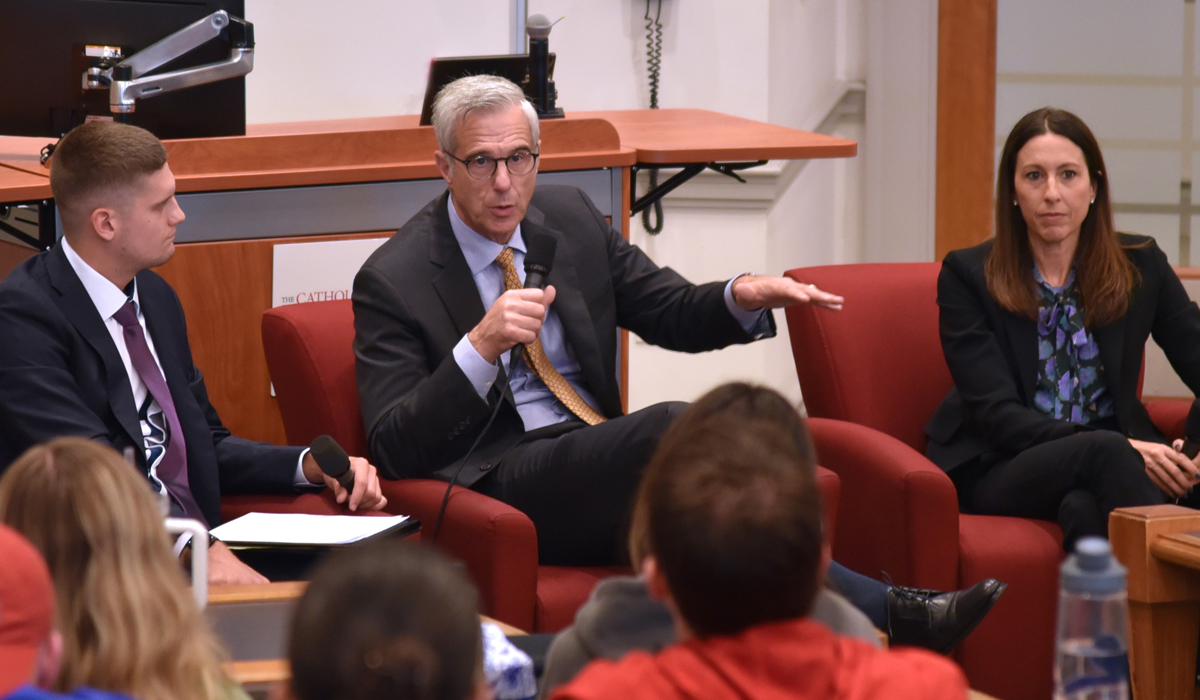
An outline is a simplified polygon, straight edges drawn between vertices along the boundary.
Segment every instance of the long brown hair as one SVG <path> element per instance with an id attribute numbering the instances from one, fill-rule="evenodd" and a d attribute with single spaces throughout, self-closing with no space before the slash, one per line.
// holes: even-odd
<path id="1" fill-rule="evenodd" d="M 215 700 L 228 697 L 232 683 L 221 668 L 223 653 L 192 599 L 180 566 L 173 555 L 154 496 L 146 479 L 111 449 L 80 437 L 64 437 L 33 447 L 16 460 L 0 479 L 0 520 L 28 538 L 47 561 L 56 588 L 58 626 L 63 636 L 63 657 L 55 691 L 66 692 L 83 685 L 121 693 L 144 700 Z"/>
<path id="2" fill-rule="evenodd" d="M 1019 316 L 1037 319 L 1038 305 L 1034 275 L 1034 265 L 1027 224 L 1018 207 L 1014 205 L 1017 155 L 1027 142 L 1038 136 L 1051 133 L 1070 139 L 1083 153 L 1091 182 L 1095 188 L 1095 199 L 1082 224 L 1075 260 L 1076 279 L 1082 299 L 1086 326 L 1094 329 L 1119 319 L 1127 311 L 1131 293 L 1139 278 L 1135 267 L 1126 255 L 1115 230 L 1106 170 L 1097 140 L 1084 122 L 1074 114 L 1060 109 L 1046 107 L 1031 112 L 1020 119 L 1009 134 L 1002 152 L 997 178 L 995 216 L 995 240 L 985 268 L 989 292 L 1002 307 Z"/>

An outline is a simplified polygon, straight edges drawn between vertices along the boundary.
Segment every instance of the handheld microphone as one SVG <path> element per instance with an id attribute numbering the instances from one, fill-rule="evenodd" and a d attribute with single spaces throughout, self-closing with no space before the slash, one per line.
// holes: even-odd
<path id="1" fill-rule="evenodd" d="M 349 492 L 353 491 L 354 481 L 354 475 L 351 469 L 348 455 L 330 435 L 320 435 L 310 444 L 310 453 L 323 473 L 337 480 L 339 484 Z"/>
<path id="2" fill-rule="evenodd" d="M 524 289 L 544 289 L 546 285 L 546 279 L 552 267 L 556 252 L 557 239 L 547 234 L 532 234 L 526 238 L 527 250 L 524 260 L 525 278 Z"/>
<path id="3" fill-rule="evenodd" d="M 547 234 L 531 234 L 525 238 L 527 249 L 524 260 L 524 267 L 526 275 L 523 289 L 544 289 L 547 283 L 546 279 L 551 270 L 556 252 L 557 239 Z M 510 364 L 523 355 L 524 344 L 516 344 L 513 349 Z"/>

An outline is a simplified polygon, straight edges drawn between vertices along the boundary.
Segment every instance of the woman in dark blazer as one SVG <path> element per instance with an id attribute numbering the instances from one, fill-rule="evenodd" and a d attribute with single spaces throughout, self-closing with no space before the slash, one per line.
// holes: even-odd
<path id="1" fill-rule="evenodd" d="M 1147 336 L 1152 335 L 1189 388 L 1200 391 L 1200 309 L 1191 302 L 1165 256 L 1152 239 L 1115 232 L 1106 169 L 1095 137 L 1076 115 L 1045 107 L 1021 118 L 1006 141 L 998 172 L 995 238 L 975 247 L 952 252 L 945 258 L 938 282 L 941 342 L 955 385 L 927 426 L 928 457 L 951 475 L 965 511 L 1054 520 L 1061 525 L 1068 550 L 1080 535 L 1107 535 L 1107 518 L 1113 508 L 1185 499 L 1200 480 L 1200 468 L 1157 430 L 1136 394 Z"/>

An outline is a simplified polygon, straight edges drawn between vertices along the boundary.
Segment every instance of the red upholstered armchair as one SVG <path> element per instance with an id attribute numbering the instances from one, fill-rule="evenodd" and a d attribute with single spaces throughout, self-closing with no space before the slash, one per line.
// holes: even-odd
<path id="1" fill-rule="evenodd" d="M 575 568 L 538 565 L 536 530 L 527 516 L 512 507 L 471 490 L 455 487 L 437 545 L 465 562 L 469 573 L 480 590 L 483 612 L 526 631 L 555 632 L 573 622 L 576 611 L 600 579 L 629 570 L 612 567 Z M 330 434 L 351 454 L 366 455 L 367 447 L 356 386 L 352 343 L 354 335 L 352 306 L 348 300 L 291 305 L 268 310 L 263 317 L 264 348 L 290 443 L 307 444 L 319 434 Z M 429 537 L 446 488 L 443 481 L 416 479 L 382 482 L 390 511 L 414 515 L 426 526 L 422 536 Z M 826 506 L 827 530 L 833 532 L 841 483 L 834 473 L 821 468 L 818 480 Z"/>
<path id="2" fill-rule="evenodd" d="M 926 438 L 922 429 L 953 383 L 940 346 L 936 297 L 937 263 L 847 265 L 789 270 L 786 275 L 845 296 L 845 309 L 837 315 L 807 306 L 789 308 L 787 319 L 798 376 L 822 464 L 837 472 L 842 481 L 841 519 L 834 545 L 834 558 L 853 569 L 875 577 L 886 571 L 897 584 L 946 590 L 959 589 L 989 576 L 1009 582 L 1009 587 L 988 617 L 955 652 L 974 688 L 1007 700 L 1050 697 L 1059 564 L 1063 556 L 1060 529 L 1053 522 L 1004 517 L 959 514 L 955 488 L 946 474 L 924 457 Z M 1181 435 L 1186 402 L 1163 402 L 1150 406 L 1152 418 L 1169 435 Z"/>

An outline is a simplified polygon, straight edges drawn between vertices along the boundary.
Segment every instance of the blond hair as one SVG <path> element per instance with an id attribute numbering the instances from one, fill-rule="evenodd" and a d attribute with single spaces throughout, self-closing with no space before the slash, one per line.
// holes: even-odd
<path id="1" fill-rule="evenodd" d="M 144 700 L 214 700 L 227 697 L 232 683 L 220 666 L 225 654 L 206 625 L 187 588 L 182 569 L 172 553 L 152 489 L 146 479 L 109 447 L 78 437 L 62 437 L 29 449 L 9 467 L 0 480 L 0 520 L 28 538 L 46 559 L 56 588 L 58 626 L 63 635 L 63 658 L 54 691 L 67 692 L 81 685 L 122 693 Z"/>

